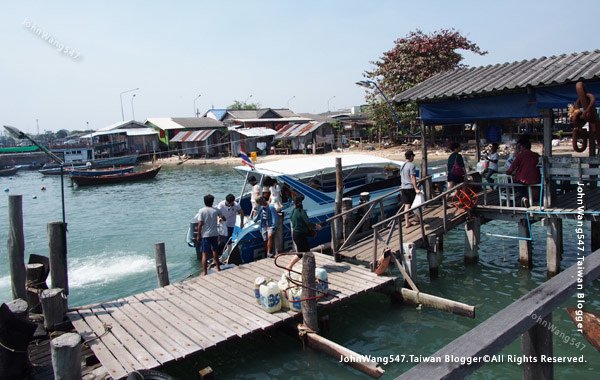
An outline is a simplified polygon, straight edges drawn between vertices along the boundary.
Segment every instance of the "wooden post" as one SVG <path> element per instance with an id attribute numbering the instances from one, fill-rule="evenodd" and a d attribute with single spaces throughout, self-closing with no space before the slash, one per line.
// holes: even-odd
<path id="1" fill-rule="evenodd" d="M 427 150 L 426 131 L 426 127 L 425 123 L 421 120 L 421 164 L 420 177 L 423 178 L 427 177 L 428 173 L 428 163 Z M 426 188 L 425 195 L 426 200 L 431 199 L 431 189 L 427 190 Z"/>
<path id="2" fill-rule="evenodd" d="M 402 263 L 407 273 L 416 285 L 417 282 L 417 267 L 416 254 L 412 251 L 414 251 L 414 243 L 403 243 L 403 253 L 402 257 L 403 259 Z"/>
<path id="3" fill-rule="evenodd" d="M 51 288 L 58 288 L 63 289 L 65 295 L 69 294 L 68 285 L 67 260 L 66 223 L 60 222 L 52 222 L 47 225 L 49 241 L 49 256 L 50 260 Z"/>
<path id="4" fill-rule="evenodd" d="M 464 257 L 465 264 L 472 264 L 478 262 L 478 245 L 480 241 L 480 228 L 481 222 L 480 218 L 474 218 L 465 222 L 465 232 Z"/>
<path id="5" fill-rule="evenodd" d="M 542 109 L 541 113 L 543 117 L 543 152 L 544 180 L 544 197 L 543 201 L 544 207 L 552 207 L 553 203 L 555 203 L 555 198 L 554 183 L 551 179 L 549 174 L 550 164 L 550 159 L 552 156 L 552 132 L 554 121 L 553 113 L 551 109 Z"/>
<path id="6" fill-rule="evenodd" d="M 475 160 L 477 164 L 480 160 L 481 158 L 480 133 L 480 125 L 479 123 L 475 123 L 475 137 L 476 143 Z"/>
<path id="7" fill-rule="evenodd" d="M 549 357 L 553 357 L 552 320 L 552 312 L 544 318 L 535 322 L 537 323 L 522 335 L 521 344 L 523 355 L 527 357 L 534 357 L 538 358 L 537 362 L 523 362 L 523 380 L 548 380 L 553 379 L 553 366 L 552 362 L 541 362 L 540 357 L 542 355 Z"/>
<path id="8" fill-rule="evenodd" d="M 439 273 L 439 263 L 437 253 L 435 249 L 436 247 L 436 235 L 430 235 L 426 238 L 428 238 L 427 257 L 428 261 L 429 271 L 430 278 L 437 278 Z"/>
<path id="9" fill-rule="evenodd" d="M 443 251 L 443 243 L 444 239 L 443 235 L 439 235 L 436 237 L 435 246 L 435 252 L 439 254 L 441 254 Z"/>
<path id="10" fill-rule="evenodd" d="M 348 213 L 343 216 L 342 222 L 343 226 L 343 234 L 344 242 L 346 242 L 347 238 L 354 228 L 354 222 L 352 213 Z M 342 198 L 342 213 L 352 209 L 352 198 Z"/>
<path id="11" fill-rule="evenodd" d="M 41 307 L 39 299 L 39 292 L 47 288 L 45 280 L 47 275 L 45 266 L 41 263 L 32 263 L 26 265 L 26 274 L 27 280 L 26 284 L 27 296 L 27 302 L 29 306 L 29 310 L 34 313 L 41 313 Z"/>
<path id="12" fill-rule="evenodd" d="M 360 232 L 364 232 L 370 230 L 372 225 L 371 221 L 371 217 L 368 217 L 368 220 L 365 220 L 361 227 Z M 360 195 L 360 202 L 361 204 L 368 203 L 370 200 L 370 193 L 368 192 L 361 192 Z M 368 209 L 367 207 L 362 207 L 361 209 L 357 210 L 357 220 L 361 220 L 364 216 Z"/>
<path id="13" fill-rule="evenodd" d="M 7 243 L 9 265 L 10 269 L 12 290 L 13 299 L 27 299 L 27 295 L 25 282 L 26 278 L 26 273 L 24 261 L 24 255 L 25 245 L 23 227 L 22 195 L 9 195 L 8 201 L 9 227 Z"/>
<path id="14" fill-rule="evenodd" d="M 315 267 L 316 267 L 314 255 L 312 252 L 306 252 L 303 254 L 302 265 L 302 297 L 303 301 L 301 303 L 303 322 L 304 326 L 313 331 L 318 333 L 318 327 L 317 302 L 315 298 L 316 292 Z"/>
<path id="15" fill-rule="evenodd" d="M 531 240 L 519 240 L 519 260 L 522 267 L 532 268 L 532 245 Z M 528 223 L 526 219 L 520 219 L 518 225 L 518 233 L 519 237 L 526 238 L 530 238 L 531 234 L 530 229 Z"/>
<path id="16" fill-rule="evenodd" d="M 556 218 L 546 218 L 547 238 L 547 274 L 549 278 L 557 274 L 560 270 L 560 258 L 562 255 L 563 248 L 562 235 L 563 231 L 562 224 L 562 219 Z"/>
<path id="17" fill-rule="evenodd" d="M 55 379 L 60 380 L 81 379 L 81 336 L 76 333 L 65 333 L 51 340 L 51 349 L 52 365 Z"/>
<path id="18" fill-rule="evenodd" d="M 275 253 L 278 254 L 284 251 L 283 239 L 284 215 L 284 213 L 282 212 L 278 212 L 277 228 L 276 231 L 274 238 L 274 245 Z"/>
<path id="19" fill-rule="evenodd" d="M 594 252 L 599 249 L 600 249 L 600 221 L 591 221 L 591 245 L 592 251 L 590 252 Z"/>
<path id="20" fill-rule="evenodd" d="M 53 330 L 56 325 L 63 322 L 66 311 L 66 298 L 65 300 L 63 289 L 57 288 L 43 290 L 40 295 L 40 300 L 42 307 L 44 318 L 44 327 L 48 330 Z"/>
<path id="21" fill-rule="evenodd" d="M 11 312 L 18 317 L 22 319 L 27 319 L 28 315 L 27 314 L 28 309 L 28 305 L 26 301 L 22 299 L 16 299 L 11 301 L 6 303 L 6 304 Z"/>
<path id="22" fill-rule="evenodd" d="M 155 261 L 158 283 L 159 287 L 163 287 L 170 284 L 167 263 L 166 259 L 165 244 L 164 242 L 155 244 Z"/>
<path id="23" fill-rule="evenodd" d="M 210 367 L 205 367 L 205 368 L 199 371 L 199 379 L 202 380 L 213 380 L 214 378 L 214 373 L 211 367 L 209 366 Z"/>
<path id="24" fill-rule="evenodd" d="M 336 187 L 335 210 L 335 215 L 340 215 L 342 208 L 343 186 L 342 165 L 342 161 L 341 157 L 336 157 Z M 334 218 L 331 223 L 332 229 L 332 248 L 334 253 L 337 253 L 340 247 L 340 243 L 342 235 L 342 227 L 341 218 Z"/>

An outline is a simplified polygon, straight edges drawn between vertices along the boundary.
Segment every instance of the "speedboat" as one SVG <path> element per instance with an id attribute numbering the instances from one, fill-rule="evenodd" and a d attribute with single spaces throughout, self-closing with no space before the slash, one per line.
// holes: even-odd
<path id="1" fill-rule="evenodd" d="M 336 156 L 311 156 L 304 158 L 300 158 L 257 164 L 254 169 L 247 166 L 239 166 L 234 169 L 244 175 L 245 179 L 239 202 L 246 216 L 251 214 L 251 195 L 253 178 L 261 183 L 266 176 L 276 179 L 281 189 L 283 224 L 282 238 L 284 252 L 293 248 L 289 218 L 294 206 L 293 198 L 300 193 L 304 196 L 303 206 L 311 222 L 320 224 L 322 227 L 315 236 L 309 239 L 310 246 L 314 247 L 331 241 L 331 228 L 327 219 L 334 215 L 336 190 Z M 343 198 L 352 198 L 353 206 L 359 205 L 361 193 L 368 192 L 372 200 L 399 188 L 400 183 L 399 170 L 404 162 L 368 155 L 342 155 Z M 242 228 L 236 227 L 228 250 L 220 260 L 235 264 L 246 263 L 265 257 L 265 247 L 258 224 L 250 220 Z M 389 216 L 397 211 L 399 206 L 397 196 L 389 196 L 384 201 L 385 216 Z M 373 214 L 373 223 L 382 215 L 378 212 Z M 319 184 L 317 189 L 315 183 Z"/>

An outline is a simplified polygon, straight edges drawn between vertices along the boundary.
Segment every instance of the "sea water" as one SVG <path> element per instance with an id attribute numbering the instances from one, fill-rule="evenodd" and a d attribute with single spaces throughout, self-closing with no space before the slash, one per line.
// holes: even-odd
<path id="1" fill-rule="evenodd" d="M 211 192 L 219 202 L 228 192 L 238 196 L 244 178 L 228 167 L 214 165 L 164 167 L 154 181 L 85 188 L 71 187 L 66 178 L 65 199 L 68 234 L 69 306 L 75 306 L 114 299 L 149 290 L 157 286 L 154 259 L 154 243 L 165 242 L 170 280 L 175 281 L 198 275 L 200 268 L 194 249 L 187 246 L 185 237 L 189 221 L 203 204 L 202 197 Z M 517 224 L 495 221 L 481 226 L 480 263 L 464 267 L 463 261 L 464 229 L 456 228 L 445 237 L 438 279 L 429 280 L 425 251 L 417 251 L 419 284 L 422 291 L 476 306 L 477 316 L 474 320 L 430 309 L 396 305 L 382 294 L 367 294 L 329 311 L 330 329 L 326 337 L 359 353 L 382 357 L 401 355 L 426 357 L 477 325 L 545 281 L 545 229 L 538 223 L 533 225 L 534 268 L 530 270 L 518 268 L 518 240 L 493 237 L 485 234 L 517 235 Z M 276 330 L 244 341 L 229 344 L 195 358 L 169 365 L 165 371 L 181 379 L 196 378 L 198 369 L 211 365 L 218 378 L 364 379 L 364 375 L 321 353 L 303 349 L 297 338 Z M 0 198 L 0 302 L 11 299 L 6 246 L 8 226 L 8 194 L 23 194 L 23 205 L 26 257 L 31 253 L 48 255 L 47 222 L 61 220 L 60 178 L 24 171 L 11 178 L 0 177 L 0 190 L 8 189 Z M 558 363 L 554 365 L 556 378 L 594 379 L 600 370 L 600 355 L 577 331 L 564 309 L 576 305 L 576 298 L 572 298 L 553 313 L 553 324 L 556 329 L 585 346 L 582 351 L 554 336 L 554 356 L 574 356 L 583 354 L 587 362 L 574 364 Z M 521 379 L 522 365 L 504 362 L 486 364 L 472 375 L 472 379 Z M 575 222 L 565 221 L 563 225 L 565 253 L 561 265 L 562 269 L 575 264 L 576 252 Z M 589 310 L 600 311 L 600 280 L 585 287 L 586 303 Z M 391 362 L 383 366 L 386 372 L 383 378 L 394 378 L 416 364 L 406 361 L 402 363 Z M 519 338 L 501 352 L 507 358 L 521 355 Z M 585 242 L 589 253 L 590 241 L 587 235 Z"/>

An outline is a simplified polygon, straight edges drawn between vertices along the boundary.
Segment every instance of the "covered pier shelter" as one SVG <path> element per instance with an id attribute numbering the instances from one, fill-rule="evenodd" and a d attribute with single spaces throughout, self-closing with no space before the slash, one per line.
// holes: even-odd
<path id="1" fill-rule="evenodd" d="M 558 157 L 552 154 L 552 134 L 557 110 L 566 108 L 577 101 L 576 82 L 584 82 L 587 92 L 600 97 L 600 49 L 595 51 L 561 55 L 479 67 L 458 69 L 440 73 L 395 96 L 394 101 L 401 103 L 412 101 L 417 102 L 422 124 L 422 177 L 427 176 L 427 160 L 426 131 L 430 126 L 470 123 L 487 120 L 527 118 L 543 118 L 543 141 L 541 197 L 540 204 L 533 207 L 503 207 L 486 202 L 477 206 L 473 213 L 478 230 L 480 223 L 491 219 L 514 220 L 519 222 L 521 235 L 529 234 L 524 218 L 535 220 L 544 219 L 548 232 L 548 250 L 547 263 L 549 275 L 557 273 L 560 266 L 558 257 L 562 248 L 562 218 L 578 219 L 578 213 L 584 205 L 581 220 L 589 221 L 592 228 L 586 230 L 591 237 L 592 252 L 600 248 L 600 206 L 593 201 L 600 196 L 597 187 L 600 160 L 596 154 L 597 148 L 592 135 L 589 140 L 587 150 L 581 153 Z M 522 264 L 531 264 L 531 241 L 522 240 L 520 244 L 520 258 Z M 570 183 L 574 189 L 570 192 L 557 192 L 556 183 Z M 479 137 L 476 129 L 476 160 L 480 158 Z M 578 203 L 577 192 L 585 192 L 582 203 Z"/>

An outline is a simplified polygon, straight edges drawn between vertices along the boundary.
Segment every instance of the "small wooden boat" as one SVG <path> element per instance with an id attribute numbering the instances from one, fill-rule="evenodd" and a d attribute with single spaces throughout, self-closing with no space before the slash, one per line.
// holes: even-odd
<path id="1" fill-rule="evenodd" d="M 14 166 L 10 167 L 4 167 L 0 168 L 0 176 L 10 176 L 16 174 L 19 168 L 20 167 Z"/>
<path id="2" fill-rule="evenodd" d="M 600 316 L 599 314 L 587 311 L 580 311 L 581 315 L 576 314 L 578 309 L 572 308 L 567 308 L 567 312 L 575 324 L 576 326 L 581 323 L 584 336 L 599 352 L 600 350 Z"/>
<path id="3" fill-rule="evenodd" d="M 162 168 L 160 165 L 144 170 L 135 172 L 101 175 L 72 175 L 71 178 L 78 186 L 90 186 L 108 184 L 122 183 L 147 180 L 154 178 Z"/>
<path id="4" fill-rule="evenodd" d="M 88 169 L 75 169 L 69 168 L 68 174 L 72 176 L 94 176 L 115 174 L 130 173 L 134 171 L 134 166 L 123 166 L 125 167 L 120 167 L 97 169 L 92 168 Z"/>

